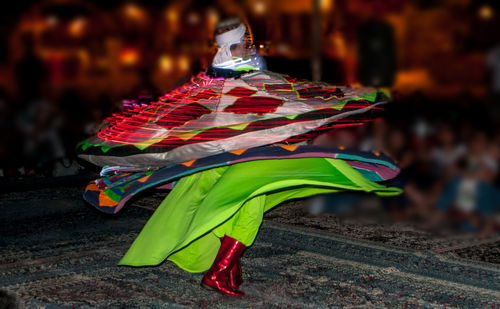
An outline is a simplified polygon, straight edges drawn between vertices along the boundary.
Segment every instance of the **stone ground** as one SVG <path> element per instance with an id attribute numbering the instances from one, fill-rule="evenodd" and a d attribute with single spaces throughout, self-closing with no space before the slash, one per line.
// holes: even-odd
<path id="1" fill-rule="evenodd" d="M 401 248 L 406 248 L 414 250 L 427 250 L 437 253 L 445 253 L 452 254 L 458 257 L 479 261 L 500 264 L 500 233 L 496 233 L 484 238 L 479 238 L 473 233 L 467 233 L 449 229 L 436 232 L 428 231 L 419 227 L 422 223 L 413 221 L 393 221 L 386 214 L 379 210 L 372 211 L 368 213 L 353 215 L 344 218 L 332 213 L 324 213 L 317 215 L 312 215 L 307 211 L 306 202 L 302 200 L 288 203 L 270 211 L 266 216 L 267 220 L 284 224 L 303 227 L 314 230 L 323 231 L 337 235 L 341 235 L 349 238 L 366 240 L 376 243 Z"/>
<path id="2" fill-rule="evenodd" d="M 367 213 L 359 213 L 355 215 L 341 216 L 331 213 L 311 214 L 307 209 L 308 199 L 287 202 L 273 209 L 265 215 L 265 219 L 274 222 L 326 232 L 344 236 L 402 248 L 421 250 L 431 250 L 438 253 L 451 252 L 457 256 L 474 260 L 500 264 L 500 233 L 493 234 L 486 238 L 480 239 L 474 234 L 451 230 L 442 231 L 439 233 L 428 231 L 419 227 L 419 222 L 409 221 L 398 222 L 390 219 L 386 214 L 379 210 L 371 210 Z M 0 193 L 1 199 L 16 200 L 33 200 L 56 199 L 65 200 L 72 199 L 81 200 L 83 184 L 73 180 L 69 182 L 69 186 L 53 186 L 59 184 L 53 180 L 48 187 L 44 189 L 40 179 L 35 186 L 27 187 L 27 191 L 14 190 L 10 192 Z M 165 192 L 153 191 L 134 200 L 129 206 L 154 210 L 165 197 Z"/>
<path id="3" fill-rule="evenodd" d="M 265 214 L 265 220 L 334 234 L 352 238 L 366 240 L 395 247 L 419 250 L 430 250 L 437 253 L 450 253 L 463 258 L 492 263 L 500 264 L 500 233 L 496 233 L 485 238 L 479 238 L 473 233 L 468 233 L 449 229 L 436 232 L 428 231 L 420 228 L 420 222 L 412 221 L 394 221 L 385 213 L 379 209 L 370 208 L 366 211 L 362 210 L 346 216 L 340 216 L 334 213 L 311 214 L 308 210 L 309 201 L 304 199 L 285 203 Z M 83 188 L 89 179 L 96 178 L 94 174 L 89 173 L 74 177 L 46 178 L 37 178 L 27 181 L 21 180 L 9 181 L 5 184 L 0 180 L 0 200 L 5 199 L 13 200 L 20 199 L 42 200 L 47 198 L 65 200 L 70 199 L 81 200 Z M 161 191 L 149 191 L 135 199 L 127 206 L 143 208 L 153 211 L 164 198 L 166 193 Z"/>
<path id="4" fill-rule="evenodd" d="M 264 220 L 292 226 L 300 227 L 312 230 L 330 233 L 350 238 L 370 241 L 376 243 L 399 248 L 405 248 L 415 250 L 427 250 L 438 253 L 445 253 L 472 260 L 500 264 L 500 233 L 496 233 L 484 238 L 478 238 L 476 234 L 447 229 L 437 231 L 430 231 L 420 228 L 421 222 L 415 221 L 394 221 L 380 209 L 370 209 L 366 212 L 359 211 L 355 214 L 340 216 L 334 213 L 311 214 L 308 210 L 309 200 L 303 199 L 284 203 L 265 214 Z M 148 196 L 144 196 L 134 202 L 130 207 L 143 207 L 153 210 L 163 199 L 165 193 L 157 192 Z"/>
<path id="5" fill-rule="evenodd" d="M 264 231 L 243 261 L 243 265 L 256 270 L 245 274 L 247 297 L 246 302 L 220 299 L 210 294 L 188 298 L 188 293 L 201 277 L 179 271 L 173 264 L 166 263 L 158 269 L 166 276 L 158 278 L 147 268 L 119 268 L 114 265 L 150 215 L 165 196 L 165 192 L 156 191 L 141 195 L 130 203 L 121 215 L 115 217 L 103 216 L 84 204 L 81 197 L 84 184 L 78 181 L 39 183 L 0 194 L 2 240 L 0 242 L 0 255 L 4 260 L 0 268 L 0 290 L 17 293 L 25 307 L 166 307 L 248 307 L 267 307 L 259 300 L 269 288 L 282 297 L 267 300 L 275 307 L 418 307 L 441 308 L 449 306 L 464 307 L 500 306 L 500 293 L 496 287 L 489 288 L 488 278 L 499 278 L 500 250 L 500 234 L 495 234 L 481 240 L 472 234 L 443 231 L 438 234 L 419 229 L 417 222 L 393 222 L 382 211 L 372 210 L 347 217 L 340 217 L 331 213 L 312 215 L 307 210 L 308 200 L 290 201 L 265 214 Z M 427 272 L 432 273 L 431 265 L 449 259 L 454 266 L 445 274 L 431 275 L 451 281 L 456 275 L 457 285 L 477 289 L 485 303 L 474 302 L 473 298 L 453 301 L 463 292 L 455 291 L 432 298 L 426 298 L 431 293 L 412 281 L 425 280 Z M 405 272 L 404 280 L 395 282 L 404 286 L 410 295 L 402 295 L 385 273 L 389 269 L 398 269 L 394 277 L 406 268 L 406 260 L 425 268 Z M 146 273 L 150 284 L 163 285 L 171 294 L 151 288 L 150 292 L 143 290 L 126 295 L 120 288 L 125 282 L 133 291 Z M 334 241 L 334 247 L 345 247 L 346 252 L 324 248 L 309 248 L 305 237 Z M 370 264 L 371 255 L 378 257 L 388 253 L 387 258 Z M 297 242 L 296 249 L 286 247 L 287 237 Z M 128 302 L 122 303 L 112 297 L 118 293 L 122 299 L 134 295 Z M 172 287 L 172 275 L 180 279 L 178 286 Z M 335 286 L 325 295 L 320 286 Z M 349 260 L 349 245 L 353 243 L 353 259 Z M 432 279 L 428 283 L 440 286 L 441 279 Z M 311 282 L 298 284 L 297 278 L 305 278 Z M 470 272 L 470 276 L 463 276 L 453 271 Z M 474 275 L 485 271 L 475 282 Z M 272 233 L 282 235 L 273 240 Z M 281 265 L 283 258 L 290 265 Z M 26 256 L 24 261 L 18 260 L 21 255 Z M 308 264 L 313 259 L 316 266 Z M 282 292 L 279 286 L 287 286 Z"/>

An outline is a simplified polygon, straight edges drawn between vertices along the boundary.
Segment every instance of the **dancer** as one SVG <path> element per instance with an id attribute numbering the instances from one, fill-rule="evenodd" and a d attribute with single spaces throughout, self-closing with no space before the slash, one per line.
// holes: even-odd
<path id="1" fill-rule="evenodd" d="M 378 101 L 377 90 L 344 88 L 301 81 L 263 70 L 263 62 L 251 43 L 251 35 L 245 25 L 236 19 L 219 24 L 216 40 L 220 48 L 207 75 L 201 74 L 190 83 L 166 95 L 162 101 L 110 120 L 110 125 L 95 138 L 81 144 L 81 156 L 95 163 L 120 162 L 122 166 L 106 167 L 102 171 L 103 178 L 88 186 L 84 198 L 100 209 L 111 212 L 118 211 L 132 195 L 149 187 L 174 183 L 173 188 L 152 216 L 118 265 L 153 266 L 169 259 L 188 272 L 205 272 L 201 282 L 203 287 L 230 295 L 241 296 L 245 293 L 238 288 L 242 284 L 241 255 L 253 243 L 261 225 L 264 213 L 284 201 L 319 194 L 351 190 L 375 193 L 379 195 L 395 195 L 402 191 L 397 188 L 389 188 L 376 183 L 396 176 L 399 170 L 392 160 L 382 155 L 352 151 L 330 150 L 312 146 L 294 145 L 293 142 L 311 139 L 317 131 L 341 125 L 358 125 L 368 121 L 358 115 L 374 108 Z M 198 104 L 187 112 L 178 113 L 176 102 Z M 141 122 L 144 118 L 153 119 L 156 127 L 151 127 L 151 123 Z M 215 114 L 203 110 L 208 106 L 214 107 Z M 200 131 L 197 120 L 207 127 Z M 148 134 L 150 140 L 141 138 Z M 147 151 L 148 147 L 157 147 Z"/>

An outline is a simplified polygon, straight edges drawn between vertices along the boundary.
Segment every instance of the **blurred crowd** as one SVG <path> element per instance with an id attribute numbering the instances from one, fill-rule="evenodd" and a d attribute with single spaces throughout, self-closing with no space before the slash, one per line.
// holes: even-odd
<path id="1" fill-rule="evenodd" d="M 382 152 L 394 159 L 401 166 L 401 174 L 387 184 L 404 188 L 404 194 L 396 198 L 386 198 L 377 200 L 377 206 L 387 210 L 393 219 L 421 221 L 421 228 L 436 229 L 448 227 L 477 232 L 482 237 L 500 229 L 500 175 L 498 170 L 500 158 L 500 138 L 499 115 L 495 113 L 496 105 L 493 101 L 474 98 L 465 94 L 461 97 L 444 101 L 426 97 L 417 93 L 405 98 L 399 98 L 387 106 L 383 117 L 376 120 L 370 126 L 337 130 L 320 137 L 315 143 L 332 147 L 342 147 Z M 358 194 L 348 194 L 339 199 L 334 197 L 324 198 L 309 205 L 309 210 L 313 213 L 332 211 L 342 213 L 354 211 L 356 203 L 366 203 L 370 199 Z"/>
<path id="2" fill-rule="evenodd" d="M 113 112 L 111 98 L 103 93 L 97 100 L 89 99 L 86 95 L 73 88 L 66 88 L 55 94 L 48 85 L 48 71 L 46 65 L 34 51 L 31 37 L 27 35 L 24 39 L 24 50 L 22 58 L 16 65 L 15 75 L 18 92 L 18 96 L 12 96 L 0 89 L 0 123 L 2 131 L 0 138 L 0 177 L 37 176 L 44 177 L 76 175 L 83 168 L 77 163 L 74 151 L 76 143 L 89 136 L 96 133 L 95 129 L 103 120 L 105 116 Z"/>
<path id="3" fill-rule="evenodd" d="M 75 151 L 76 146 L 80 141 L 97 133 L 106 117 L 121 111 L 127 102 L 136 102 L 127 98 L 115 99 L 102 92 L 95 100 L 89 100 L 85 93 L 68 87 L 56 97 L 40 95 L 34 95 L 28 98 L 23 98 L 23 104 L 18 103 L 20 99 L 10 97 L 0 90 L 0 121 L 2 132 L 0 136 L 0 177 L 22 177 L 26 176 L 45 177 L 54 177 L 74 175 L 79 174 L 83 168 L 77 159 Z"/>

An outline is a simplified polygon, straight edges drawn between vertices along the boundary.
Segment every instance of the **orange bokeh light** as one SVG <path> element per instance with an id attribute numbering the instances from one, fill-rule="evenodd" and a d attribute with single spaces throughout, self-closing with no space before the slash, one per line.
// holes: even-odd
<path id="1" fill-rule="evenodd" d="M 136 49 L 130 48 L 125 48 L 121 50 L 119 58 L 120 58 L 120 62 L 124 65 L 129 66 L 133 66 L 137 64 L 139 60 L 139 53 Z"/>

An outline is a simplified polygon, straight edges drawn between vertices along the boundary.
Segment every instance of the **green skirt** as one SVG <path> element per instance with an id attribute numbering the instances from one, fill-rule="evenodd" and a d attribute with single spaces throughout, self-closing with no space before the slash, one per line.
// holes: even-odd
<path id="1" fill-rule="evenodd" d="M 373 192 L 379 195 L 396 195 L 402 192 L 399 188 L 386 187 L 368 180 L 343 160 L 323 158 L 302 158 L 300 159 L 266 160 L 247 162 L 208 170 L 185 177 L 180 180 L 154 213 L 121 261 L 118 265 L 143 266 L 157 265 L 166 260 L 174 261 L 180 268 L 190 272 L 202 272 L 209 269 L 220 247 L 220 237 L 227 235 L 240 241 L 247 246 L 252 245 L 261 224 L 264 212 L 287 200 L 315 195 L 349 190 Z"/>

